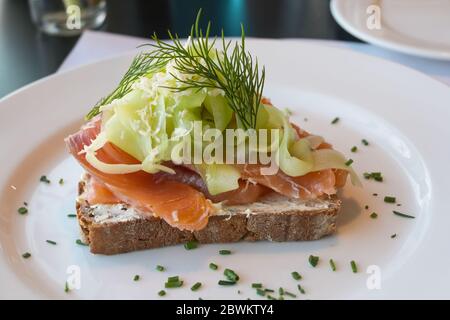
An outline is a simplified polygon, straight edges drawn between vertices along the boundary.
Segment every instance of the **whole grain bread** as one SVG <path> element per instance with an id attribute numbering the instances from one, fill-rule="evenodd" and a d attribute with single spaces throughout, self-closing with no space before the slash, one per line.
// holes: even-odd
<path id="1" fill-rule="evenodd" d="M 276 241 L 288 241 L 315 240 L 333 233 L 336 229 L 336 221 L 341 202 L 335 197 L 324 199 L 307 200 L 291 199 L 275 193 L 269 194 L 255 203 L 248 205 L 225 206 L 210 218 L 208 224 L 204 229 L 195 232 L 185 231 L 172 227 L 163 220 L 159 218 L 143 214 L 137 210 L 125 204 L 106 205 L 91 205 L 85 200 L 86 184 L 82 179 L 79 184 L 79 195 L 77 199 L 77 216 L 83 239 L 90 247 L 91 253 L 110 255 L 138 250 L 162 247 L 184 243 L 194 240 L 200 243 L 220 243 L 263 240 Z"/>

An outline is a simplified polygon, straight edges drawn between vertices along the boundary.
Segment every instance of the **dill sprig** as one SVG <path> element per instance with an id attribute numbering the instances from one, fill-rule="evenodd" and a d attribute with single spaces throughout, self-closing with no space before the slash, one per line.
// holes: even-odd
<path id="1" fill-rule="evenodd" d="M 157 71 L 164 67 L 168 62 L 162 60 L 154 59 L 146 53 L 139 53 L 133 60 L 129 68 L 124 75 L 119 84 L 117 88 L 108 95 L 99 100 L 89 113 L 85 117 L 87 121 L 91 119 L 100 113 L 100 107 L 109 103 L 116 99 L 120 99 L 127 94 L 132 91 L 132 84 L 141 77 Z"/>
<path id="2" fill-rule="evenodd" d="M 222 90 L 230 107 L 235 112 L 238 122 L 246 129 L 255 128 L 260 103 L 264 86 L 265 74 L 265 68 L 259 69 L 258 59 L 253 59 L 250 53 L 246 51 L 245 42 L 245 32 L 241 24 L 241 41 L 236 43 L 232 46 L 232 41 L 226 41 L 222 29 L 221 38 L 222 47 L 220 51 L 215 47 L 218 38 L 209 39 L 211 25 L 209 21 L 205 33 L 199 26 L 201 10 L 199 10 L 195 22 L 192 26 L 187 45 L 183 44 L 177 34 L 168 33 L 170 41 L 166 42 L 159 39 L 155 33 L 151 38 L 155 42 L 147 45 L 153 48 L 152 52 L 142 54 L 137 57 L 115 91 L 97 104 L 87 117 L 91 118 L 99 113 L 100 106 L 124 95 L 131 90 L 131 84 L 140 77 L 166 65 L 169 61 L 173 61 L 173 68 L 185 76 L 181 77 L 172 72 L 171 76 L 178 82 L 178 86 L 169 88 L 175 91 L 183 91 L 191 89 L 198 90 L 205 88 L 217 89 Z"/>

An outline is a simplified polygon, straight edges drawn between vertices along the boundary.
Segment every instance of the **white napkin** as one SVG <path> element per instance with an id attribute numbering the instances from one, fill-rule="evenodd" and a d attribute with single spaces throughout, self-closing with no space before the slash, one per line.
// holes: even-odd
<path id="1" fill-rule="evenodd" d="M 89 30 L 84 32 L 75 46 L 60 67 L 58 72 L 70 69 L 80 65 L 93 62 L 125 53 L 134 50 L 138 46 L 148 42 L 148 39 L 127 36 Z M 441 61 L 422 58 L 407 55 L 387 50 L 368 44 L 349 42 L 325 40 L 296 39 L 293 41 L 304 41 L 320 43 L 326 45 L 343 47 L 363 53 L 399 63 L 418 70 L 450 85 L 450 61 Z"/>

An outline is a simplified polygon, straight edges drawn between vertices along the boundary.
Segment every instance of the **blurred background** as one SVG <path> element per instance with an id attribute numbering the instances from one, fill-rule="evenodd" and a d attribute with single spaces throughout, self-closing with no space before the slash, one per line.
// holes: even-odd
<path id="1" fill-rule="evenodd" d="M 327 39 L 361 42 L 340 27 L 330 14 L 330 0 L 118 0 L 43 0 L 0 0 L 0 98 L 24 85 L 55 72 L 77 42 L 79 35 L 75 34 L 69 35 L 63 31 L 58 35 L 50 35 L 46 33 L 59 33 L 47 20 L 58 19 L 58 16 L 46 16 L 46 10 L 53 10 L 55 5 L 66 6 L 76 3 L 92 8 L 87 17 L 91 27 L 101 31 L 147 38 L 155 32 L 162 38 L 166 37 L 168 28 L 185 38 L 199 8 L 203 8 L 203 21 L 211 20 L 213 24 L 212 34 L 219 34 L 222 26 L 226 36 L 240 36 L 240 22 L 245 25 L 247 37 L 279 38 L 304 38 Z"/>

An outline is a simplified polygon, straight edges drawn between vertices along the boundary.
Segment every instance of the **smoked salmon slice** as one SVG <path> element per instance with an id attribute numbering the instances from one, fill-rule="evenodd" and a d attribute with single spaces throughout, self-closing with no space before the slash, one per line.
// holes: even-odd
<path id="1" fill-rule="evenodd" d="M 210 201 L 206 199 L 204 195 L 189 185 L 172 180 L 158 180 L 155 176 L 142 171 L 125 174 L 106 174 L 96 169 L 88 163 L 83 152 L 85 146 L 89 146 L 100 132 L 100 119 L 98 118 L 86 125 L 78 132 L 65 139 L 70 152 L 79 162 L 88 173 L 105 185 L 110 192 L 119 200 L 132 205 L 146 213 L 162 218 L 170 225 L 179 229 L 193 231 L 200 230 L 207 225 L 209 216 L 215 210 Z M 135 159 L 108 142 L 97 153 L 97 158 L 105 163 L 118 164 L 132 164 L 137 162 Z"/>

